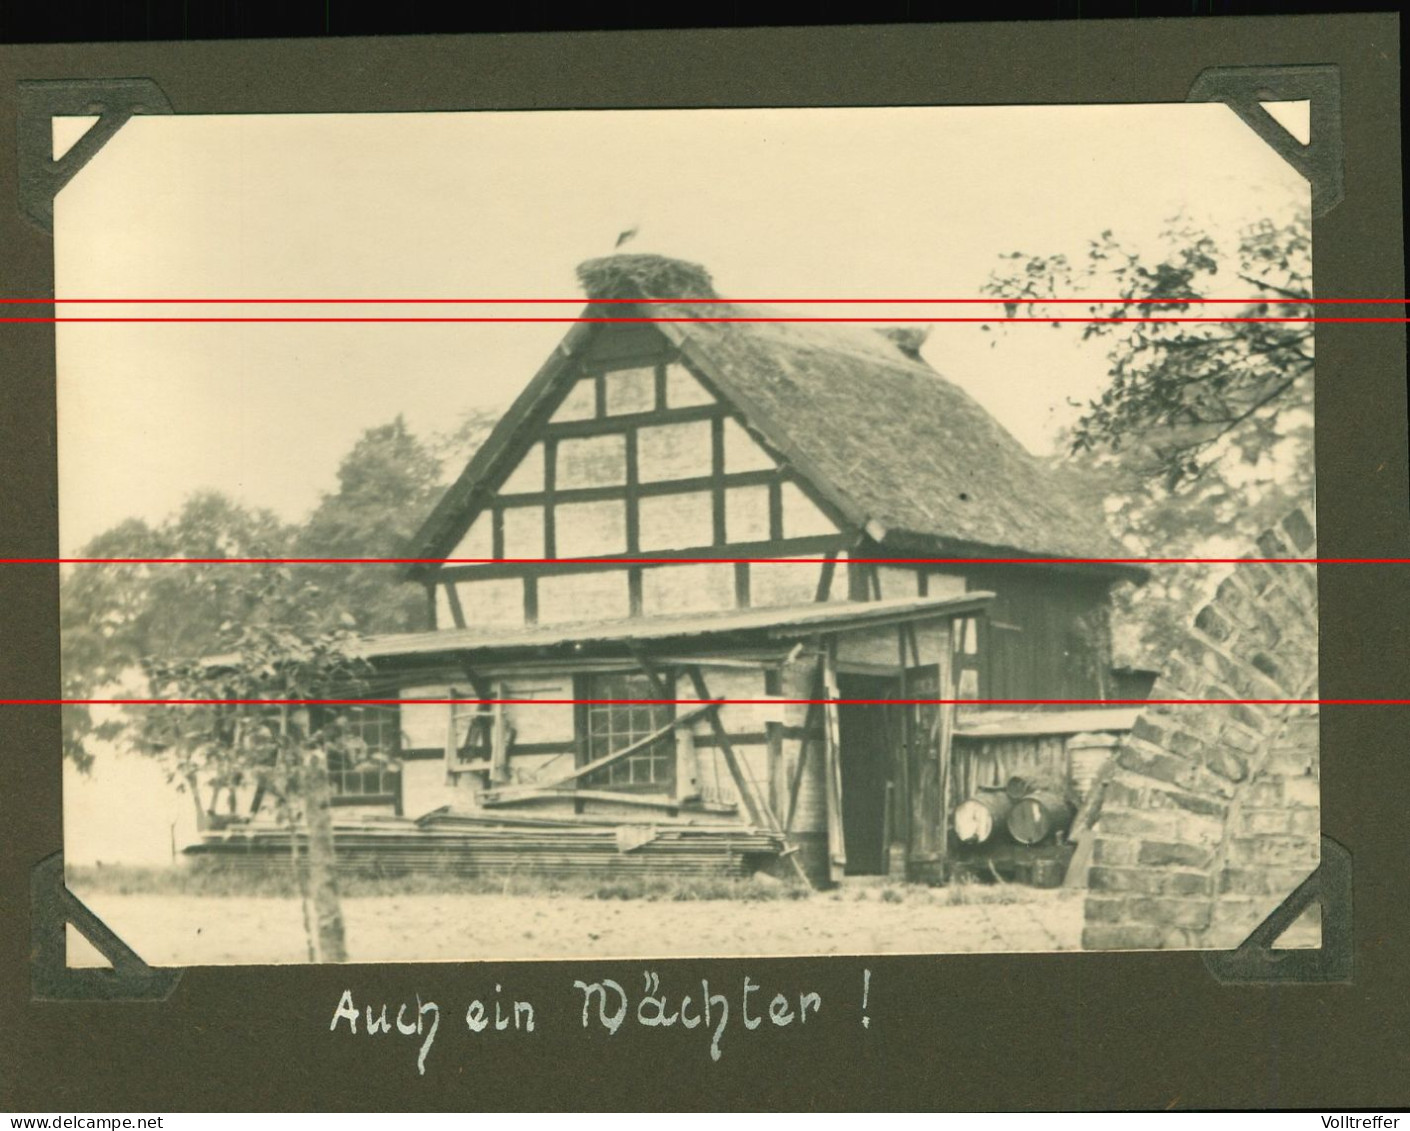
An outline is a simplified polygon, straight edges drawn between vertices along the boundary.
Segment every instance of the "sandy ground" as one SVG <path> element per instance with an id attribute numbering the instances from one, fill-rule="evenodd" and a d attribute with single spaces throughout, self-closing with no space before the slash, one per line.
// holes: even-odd
<path id="1" fill-rule="evenodd" d="M 1024 889 L 1021 902 L 948 904 L 946 892 L 915 888 L 899 902 L 883 901 L 876 890 L 843 890 L 800 900 L 752 901 L 597 900 L 570 896 L 424 894 L 343 900 L 350 961 L 385 962 L 594 958 L 698 957 L 1055 951 L 1080 948 L 1082 891 Z M 238 896 L 132 895 L 76 890 L 76 894 L 151 966 L 299 963 L 308 961 L 300 903 L 296 900 Z M 102 965 L 102 960 L 88 946 L 70 945 L 70 966 Z"/>

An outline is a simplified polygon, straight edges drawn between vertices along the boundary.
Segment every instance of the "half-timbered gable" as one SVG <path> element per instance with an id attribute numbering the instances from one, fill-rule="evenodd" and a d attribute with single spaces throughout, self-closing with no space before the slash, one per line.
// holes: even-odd
<path id="1" fill-rule="evenodd" d="M 848 592 L 835 563 L 859 534 L 722 391 L 654 326 L 597 328 L 554 375 L 553 384 L 486 468 L 473 501 L 446 523 L 435 552 L 445 563 L 422 574 L 435 599 L 437 628 L 563 623 L 800 603 Z M 772 564 L 747 560 L 759 557 L 793 559 Z"/>

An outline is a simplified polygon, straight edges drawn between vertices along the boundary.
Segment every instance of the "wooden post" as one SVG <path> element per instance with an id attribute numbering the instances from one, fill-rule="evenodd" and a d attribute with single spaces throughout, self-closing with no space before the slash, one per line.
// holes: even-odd
<path id="1" fill-rule="evenodd" d="M 453 771 L 458 758 L 458 745 L 456 739 L 456 706 L 453 700 L 457 698 L 454 687 L 450 687 L 447 699 L 447 704 L 445 750 L 445 782 L 449 785 L 454 785 L 456 780 Z"/>
<path id="2" fill-rule="evenodd" d="M 496 783 L 502 783 L 509 780 L 508 763 L 509 738 L 504 705 L 502 701 L 502 688 L 496 687 L 496 700 L 492 709 L 491 768 L 491 780 Z"/>
<path id="3" fill-rule="evenodd" d="M 948 840 L 952 805 L 951 784 L 952 740 L 956 707 L 953 703 L 939 704 L 934 749 L 934 755 L 939 761 L 940 788 L 939 793 L 939 812 L 937 816 L 936 847 L 939 870 L 945 872 L 948 853 Z M 946 690 L 952 685 L 953 641 L 954 621 L 946 621 L 939 662 L 939 698 L 955 698 Z"/>
<path id="4" fill-rule="evenodd" d="M 690 725 L 684 724 L 676 728 L 676 789 L 675 796 L 678 801 L 686 801 L 702 796 L 698 753 L 695 743 L 695 737 Z"/>
<path id="5" fill-rule="evenodd" d="M 910 800 L 912 785 L 911 769 L 916 747 L 914 720 L 914 707 L 906 701 L 912 698 L 907 665 L 907 632 L 913 632 L 913 626 L 903 622 L 897 628 L 898 657 L 900 669 L 899 697 L 902 701 L 899 707 L 901 734 L 899 748 L 895 756 L 895 795 L 888 795 L 887 813 L 891 831 L 885 846 L 889 862 L 894 866 L 892 840 L 899 838 L 903 847 L 902 860 L 910 841 L 909 829 L 911 812 Z"/>
<path id="6" fill-rule="evenodd" d="M 783 755 L 783 747 L 782 724 L 774 721 L 766 722 L 766 737 L 768 753 L 768 798 L 770 809 L 775 815 L 785 812 L 786 790 L 786 778 Z"/>
<path id="7" fill-rule="evenodd" d="M 836 672 L 836 639 L 829 639 L 824 653 L 825 745 L 827 832 L 830 880 L 835 883 L 840 882 L 845 874 L 846 854 L 844 831 L 841 812 L 840 723 L 836 701 L 839 696 Z"/>

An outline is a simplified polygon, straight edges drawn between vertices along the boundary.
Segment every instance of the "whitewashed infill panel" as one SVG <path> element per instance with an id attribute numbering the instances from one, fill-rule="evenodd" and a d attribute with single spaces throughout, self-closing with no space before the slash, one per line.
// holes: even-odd
<path id="1" fill-rule="evenodd" d="M 641 482 L 657 482 L 710 476 L 713 468 L 711 425 L 709 421 L 691 421 L 642 427 L 637 433 L 638 455 L 638 476 Z"/>
<path id="2" fill-rule="evenodd" d="M 617 499 L 572 503 L 560 503 L 554 507 L 555 539 L 555 553 L 558 558 L 591 557 L 623 553 L 627 551 L 626 516 L 626 500 Z"/>
<path id="3" fill-rule="evenodd" d="M 574 708 L 572 702 L 515 702 L 505 708 L 509 723 L 513 727 L 515 744 L 530 744 L 572 741 L 574 737 Z M 504 698 L 514 700 L 571 700 L 573 696 L 573 679 L 566 676 L 520 677 L 503 681 L 501 687 Z M 572 758 L 569 754 L 566 764 L 560 764 L 558 768 L 572 768 Z"/>
<path id="4" fill-rule="evenodd" d="M 469 558 L 490 559 L 493 555 L 492 519 L 489 512 L 482 512 L 473 521 L 465 534 L 449 556 L 453 558 Z"/>
<path id="5" fill-rule="evenodd" d="M 797 484 L 786 482 L 782 485 L 783 534 L 787 538 L 801 538 L 836 533 L 838 528 L 804 492 Z"/>
<path id="6" fill-rule="evenodd" d="M 714 540 L 712 494 L 706 490 L 655 496 L 643 496 L 638 500 L 639 546 L 642 551 L 673 549 L 701 548 L 711 546 Z"/>
<path id="7" fill-rule="evenodd" d="M 655 408 L 655 366 L 610 371 L 604 375 L 606 415 L 618 415 L 649 412 Z"/>
<path id="8" fill-rule="evenodd" d="M 540 506 L 511 506 L 503 509 L 503 553 L 505 558 L 526 558 L 539 559 L 544 557 L 545 546 L 544 535 L 544 508 Z"/>
<path id="9" fill-rule="evenodd" d="M 563 422 L 590 419 L 596 416 L 596 384 L 594 378 L 583 378 L 575 383 L 550 419 L 554 422 Z"/>
<path id="10" fill-rule="evenodd" d="M 789 561 L 754 560 L 750 564 L 750 603 L 757 608 L 806 604 L 813 602 L 816 597 L 822 575 L 823 555 L 808 555 L 806 559 Z"/>
<path id="11" fill-rule="evenodd" d="M 524 607 L 524 584 L 521 578 L 465 579 L 456 583 L 457 592 L 467 628 L 510 627 L 521 625 L 525 622 Z"/>
<path id="12" fill-rule="evenodd" d="M 443 750 L 446 742 L 449 706 L 444 703 L 427 703 L 403 702 L 399 707 L 402 749 L 434 749 Z M 445 684 L 403 688 L 400 693 L 402 700 L 450 698 L 451 687 Z"/>
<path id="13" fill-rule="evenodd" d="M 776 468 L 776 463 L 764 448 L 760 446 L 736 420 L 728 417 L 724 423 L 724 442 L 725 472 L 731 473 L 766 470 Z"/>
<path id="14" fill-rule="evenodd" d="M 403 762 L 401 772 L 401 783 L 403 816 L 414 819 L 445 806 L 465 802 L 465 793 L 447 782 L 446 768 L 443 760 L 425 759 Z"/>
<path id="15" fill-rule="evenodd" d="M 733 564 L 726 562 L 707 562 L 644 568 L 642 574 L 642 615 L 657 616 L 727 610 L 736 607 Z"/>
<path id="16" fill-rule="evenodd" d="M 500 492 L 506 494 L 542 492 L 545 488 L 544 471 L 544 450 L 542 442 L 533 445 L 501 485 Z"/>
<path id="17" fill-rule="evenodd" d="M 929 620 L 917 623 L 914 628 L 919 659 L 922 666 L 928 666 L 940 663 L 952 645 L 951 633 L 956 621 L 943 620 Z M 915 662 L 908 658 L 908 664 Z"/>
<path id="18" fill-rule="evenodd" d="M 624 434 L 607 434 L 594 436 L 565 438 L 558 442 L 556 452 L 555 484 L 558 489 L 580 488 L 623 485 L 626 480 L 626 442 Z"/>
<path id="19" fill-rule="evenodd" d="M 681 408 L 714 403 L 714 397 L 691 373 L 678 363 L 671 363 L 666 370 L 666 396 L 668 408 Z"/>
<path id="20" fill-rule="evenodd" d="M 839 664 L 860 663 L 899 667 L 901 663 L 901 653 L 898 641 L 898 627 L 893 625 L 867 629 L 855 629 L 839 634 L 837 646 L 837 659 Z M 911 662 L 907 649 L 907 664 Z"/>
<path id="21" fill-rule="evenodd" d="M 726 540 L 731 543 L 751 543 L 768 541 L 770 534 L 769 488 L 765 485 L 726 488 L 725 492 L 726 510 Z"/>
<path id="22" fill-rule="evenodd" d="M 630 603 L 627 570 L 620 569 L 541 576 L 537 579 L 538 619 L 539 624 L 574 623 L 623 619 L 629 615 Z"/>
<path id="23" fill-rule="evenodd" d="M 915 569 L 893 566 L 882 565 L 877 567 L 877 574 L 882 599 L 909 598 L 919 596 L 919 572 Z"/>

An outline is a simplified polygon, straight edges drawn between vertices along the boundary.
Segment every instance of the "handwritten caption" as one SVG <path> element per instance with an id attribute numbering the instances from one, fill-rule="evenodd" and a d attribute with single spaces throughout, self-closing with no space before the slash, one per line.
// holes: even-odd
<path id="1" fill-rule="evenodd" d="M 571 1023 L 581 1022 L 581 1030 L 598 1030 L 614 1036 L 629 1021 L 648 1029 L 680 1028 L 701 1031 L 701 1042 L 712 1062 L 721 1060 L 726 1036 L 737 1021 L 745 1031 L 803 1026 L 823 1012 L 823 998 L 816 990 L 769 992 L 746 973 L 740 981 L 716 982 L 713 989 L 709 979 L 684 983 L 678 989 L 664 986 L 657 972 L 642 971 L 642 990 L 638 996 L 610 977 L 590 982 L 573 980 Z M 351 988 L 343 991 L 332 1016 L 329 1032 L 376 1038 L 395 1034 L 417 1041 L 417 1072 L 423 1076 L 442 1023 L 442 1006 L 419 995 L 398 1005 L 393 1013 L 390 1003 L 358 1003 Z M 540 1010 L 531 1002 L 505 994 L 501 983 L 495 983 L 493 994 L 471 1000 L 463 1012 L 463 1030 L 472 1036 L 493 1032 L 534 1033 L 540 1021 Z M 870 1028 L 867 1004 L 871 987 L 871 970 L 864 970 L 861 987 L 861 1026 Z"/>

